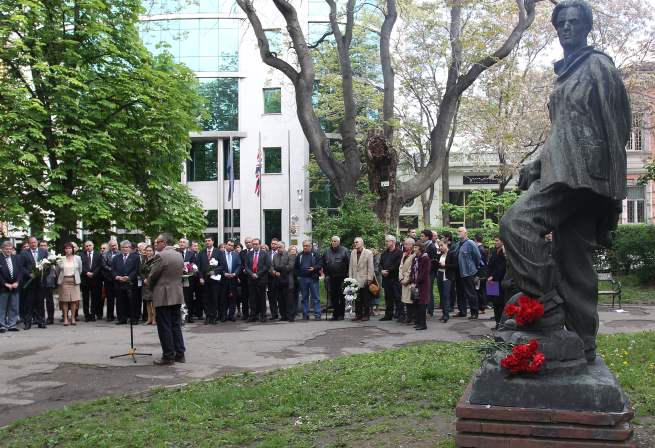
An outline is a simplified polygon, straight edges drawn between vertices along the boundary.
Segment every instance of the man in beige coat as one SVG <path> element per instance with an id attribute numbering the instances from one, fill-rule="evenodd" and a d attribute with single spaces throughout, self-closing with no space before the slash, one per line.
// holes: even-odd
<path id="1" fill-rule="evenodd" d="M 355 248 L 351 254 L 349 264 L 349 277 L 356 279 L 359 285 L 358 296 L 356 303 L 356 316 L 352 321 L 368 321 L 370 314 L 371 295 L 368 286 L 373 282 L 374 276 L 374 269 L 373 256 L 372 252 L 364 247 L 364 243 L 362 238 L 358 237 L 354 239 Z"/>
<path id="2" fill-rule="evenodd" d="M 181 305 L 184 301 L 182 278 L 184 267 L 183 256 L 173 246 L 172 236 L 168 234 L 160 234 L 155 241 L 155 247 L 158 253 L 157 257 L 158 261 L 154 265 L 149 275 L 146 283 L 152 290 L 158 334 L 162 348 L 162 358 L 154 361 L 155 365 L 170 365 L 176 362 L 185 362 L 185 348 L 181 328 Z"/>

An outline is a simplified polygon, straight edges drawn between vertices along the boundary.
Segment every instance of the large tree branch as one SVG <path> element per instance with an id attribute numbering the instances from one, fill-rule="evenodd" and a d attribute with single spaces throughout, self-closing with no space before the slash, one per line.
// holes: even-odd
<path id="1" fill-rule="evenodd" d="M 392 65 L 392 60 L 390 52 L 391 42 L 391 34 L 397 18 L 396 0 L 386 0 L 386 11 L 381 28 L 380 37 L 380 58 L 383 75 L 384 86 L 383 107 L 383 134 L 386 141 L 391 145 L 393 132 L 395 81 L 395 74 Z"/>
<path id="2" fill-rule="evenodd" d="M 257 39 L 261 57 L 263 62 L 270 66 L 279 70 L 283 73 L 295 84 L 299 74 L 294 67 L 285 61 L 275 56 L 270 50 L 270 45 L 264 29 L 254 7 L 252 0 L 237 0 L 238 4 L 247 16 Z"/>

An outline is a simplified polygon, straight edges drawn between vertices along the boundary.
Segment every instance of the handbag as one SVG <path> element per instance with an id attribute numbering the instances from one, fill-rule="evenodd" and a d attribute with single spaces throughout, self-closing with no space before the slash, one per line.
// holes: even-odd
<path id="1" fill-rule="evenodd" d="M 487 281 L 486 286 L 486 292 L 487 296 L 500 296 L 500 286 L 499 282 L 493 281 Z"/>
<path id="2" fill-rule="evenodd" d="M 417 304 L 420 300 L 420 295 L 419 288 L 417 287 L 412 287 L 411 290 L 411 302 L 412 300 L 413 304 Z"/>
<path id="3" fill-rule="evenodd" d="M 368 288 L 370 293 L 373 297 L 377 297 L 379 295 L 380 291 L 380 287 L 378 283 L 377 278 L 374 276 L 373 282 L 369 284 Z"/>

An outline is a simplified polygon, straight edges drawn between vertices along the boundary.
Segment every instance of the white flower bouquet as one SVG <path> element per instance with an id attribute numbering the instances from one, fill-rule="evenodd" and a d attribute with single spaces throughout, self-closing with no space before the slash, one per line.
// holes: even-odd
<path id="1" fill-rule="evenodd" d="M 346 308 L 346 312 L 353 313 L 354 309 L 355 303 L 358 297 L 359 284 L 357 280 L 353 278 L 345 278 L 343 284 L 344 288 L 343 292 L 345 301 Z"/>

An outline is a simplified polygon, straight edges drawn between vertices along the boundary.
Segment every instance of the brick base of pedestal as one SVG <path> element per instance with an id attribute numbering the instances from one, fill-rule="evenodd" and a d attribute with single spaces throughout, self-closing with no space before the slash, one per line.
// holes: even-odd
<path id="1" fill-rule="evenodd" d="M 633 411 L 627 408 L 622 412 L 618 413 L 508 407 L 470 404 L 470 398 L 472 385 L 470 384 L 456 408 L 456 446 L 462 448 L 595 448 L 628 447 L 637 448 L 631 440 L 633 431 L 629 424 L 634 415 Z"/>

